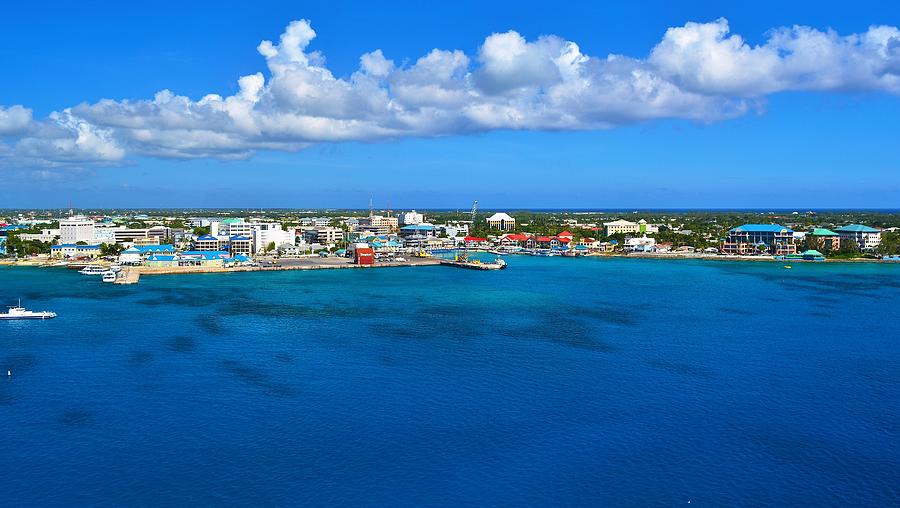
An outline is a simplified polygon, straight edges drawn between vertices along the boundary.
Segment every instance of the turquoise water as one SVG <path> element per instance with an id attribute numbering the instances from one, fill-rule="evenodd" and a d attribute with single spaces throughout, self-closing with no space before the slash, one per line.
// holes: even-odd
<path id="1" fill-rule="evenodd" d="M 771 263 L 508 257 L 510 269 L 490 273 L 441 267 L 144 277 L 137 286 L 112 286 L 65 269 L 0 268 L 0 297 L 60 314 L 46 322 L 0 322 L 0 368 L 14 375 L 0 380 L 1 462 L 0 487 L 5 505 L 362 505 L 675 505 L 900 505 L 900 266 L 796 263 L 791 271 Z"/>

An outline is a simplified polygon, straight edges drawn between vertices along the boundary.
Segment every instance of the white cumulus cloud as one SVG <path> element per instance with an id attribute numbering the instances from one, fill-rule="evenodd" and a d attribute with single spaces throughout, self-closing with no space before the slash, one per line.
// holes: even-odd
<path id="1" fill-rule="evenodd" d="M 781 27 L 768 32 L 763 43 L 752 45 L 739 35 L 731 33 L 726 19 L 706 23 L 691 23 L 668 29 L 646 58 L 618 55 L 590 56 L 576 43 L 551 34 L 530 41 L 514 30 L 487 36 L 474 56 L 438 47 L 409 64 L 398 65 L 378 48 L 360 56 L 359 69 L 349 76 L 334 76 L 321 53 L 308 50 L 317 35 L 308 20 L 291 21 L 277 42 L 263 40 L 256 49 L 265 61 L 265 70 L 237 78 L 238 91 L 227 98 L 213 93 L 194 100 L 165 89 L 144 100 L 112 100 L 78 104 L 37 120 L 23 105 L 0 106 L 0 165 L 51 167 L 122 163 L 130 155 L 172 158 L 248 158 L 257 150 L 297 151 L 317 143 L 381 140 L 415 136 L 442 136 L 502 129 L 543 130 L 607 129 L 630 123 L 668 118 L 710 122 L 741 116 L 771 94 L 786 91 L 869 91 L 900 95 L 900 30 L 890 26 L 873 26 L 863 33 L 845 35 L 803 26 Z"/>

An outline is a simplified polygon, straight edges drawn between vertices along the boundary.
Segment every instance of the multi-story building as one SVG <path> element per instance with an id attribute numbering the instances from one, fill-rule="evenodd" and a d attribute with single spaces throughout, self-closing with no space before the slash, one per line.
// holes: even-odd
<path id="1" fill-rule="evenodd" d="M 162 226 L 154 226 L 150 228 L 122 228 L 113 230 L 113 236 L 115 243 L 132 243 L 138 239 L 144 239 L 150 237 L 156 237 L 160 239 L 164 239 L 169 237 L 171 233 L 170 227 Z"/>
<path id="2" fill-rule="evenodd" d="M 316 236 L 315 241 L 320 244 L 325 245 L 334 245 L 343 240 L 343 231 L 341 228 L 329 227 L 316 228 Z"/>
<path id="3" fill-rule="evenodd" d="M 273 243 L 276 248 L 283 244 L 293 244 L 295 240 L 294 232 L 285 231 L 282 227 L 280 223 L 255 223 L 252 230 L 254 243 L 254 252 L 262 252 Z"/>
<path id="4" fill-rule="evenodd" d="M 722 246 L 722 251 L 727 254 L 741 255 L 766 253 L 779 256 L 783 255 L 796 254 L 797 250 L 792 230 L 777 224 L 746 224 L 741 226 L 731 229 Z"/>
<path id="5" fill-rule="evenodd" d="M 221 237 L 210 235 L 204 235 L 197 238 L 192 242 L 194 251 L 221 251 L 227 244 L 227 237 Z"/>
<path id="6" fill-rule="evenodd" d="M 407 212 L 401 212 L 398 216 L 400 226 L 418 224 L 425 223 L 425 218 L 424 214 L 418 213 L 414 210 Z"/>
<path id="7" fill-rule="evenodd" d="M 90 243 L 94 241 L 95 235 L 94 229 L 95 225 L 93 220 L 84 216 L 71 216 L 60 220 L 60 244 L 75 244 L 79 242 Z"/>
<path id="8" fill-rule="evenodd" d="M 374 215 L 359 219 L 359 230 L 367 232 L 376 235 L 385 235 L 397 230 L 399 222 L 397 217 L 393 217 Z"/>
<path id="9" fill-rule="evenodd" d="M 331 224 L 332 218 L 326 217 L 306 217 L 300 219 L 300 225 L 305 226 L 317 228 L 320 227 L 326 227 Z"/>
<path id="10" fill-rule="evenodd" d="M 616 234 L 632 234 L 640 232 L 640 224 L 622 219 L 606 223 L 603 223 L 605 236 L 610 236 Z"/>
<path id="11" fill-rule="evenodd" d="M 60 237 L 60 229 L 42 229 L 40 233 L 30 234 L 24 233 L 16 235 L 22 240 L 29 241 L 39 241 L 47 243 L 52 242 L 56 239 Z"/>
<path id="12" fill-rule="evenodd" d="M 837 233 L 826 228 L 814 228 L 807 233 L 806 232 L 805 239 L 810 240 L 808 243 L 815 246 L 815 248 L 822 249 L 838 250 L 840 247 L 840 237 Z"/>
<path id="13" fill-rule="evenodd" d="M 638 223 L 638 232 L 642 234 L 653 234 L 659 232 L 659 224 L 649 224 L 646 220 L 642 219 Z"/>
<path id="14" fill-rule="evenodd" d="M 283 229 L 281 223 L 273 222 L 246 222 L 242 219 L 231 219 L 233 220 L 213 221 L 210 226 L 212 235 L 222 235 L 231 237 L 238 236 L 249 238 L 251 242 L 252 253 L 263 252 L 272 242 L 277 246 L 286 243 L 294 243 L 294 233 Z"/>
<path id="15" fill-rule="evenodd" d="M 489 228 L 504 231 L 513 231 L 516 227 L 516 219 L 505 213 L 496 213 L 486 219 Z"/>
<path id="16" fill-rule="evenodd" d="M 852 224 L 835 229 L 835 231 L 839 236 L 842 241 L 854 241 L 858 246 L 860 250 L 874 250 L 881 242 L 881 231 L 877 229 L 863 225 L 857 224 Z"/>
<path id="17" fill-rule="evenodd" d="M 252 239 L 248 237 L 239 235 L 233 235 L 228 240 L 229 252 L 233 255 L 244 255 L 248 256 L 252 255 L 254 246 Z"/>

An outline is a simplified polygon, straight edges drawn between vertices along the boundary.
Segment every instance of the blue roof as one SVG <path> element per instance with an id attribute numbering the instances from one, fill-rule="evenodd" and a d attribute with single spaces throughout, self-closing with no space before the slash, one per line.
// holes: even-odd
<path id="1" fill-rule="evenodd" d="M 730 230 L 732 232 L 739 232 L 762 233 L 762 232 L 779 233 L 783 231 L 793 233 L 791 229 L 785 227 L 777 224 L 745 224 Z"/>
<path id="2" fill-rule="evenodd" d="M 172 255 L 153 255 L 148 258 L 148 261 L 172 261 L 176 260 L 176 256 Z"/>
<path id="3" fill-rule="evenodd" d="M 197 238 L 198 241 L 203 241 L 218 240 L 218 238 L 214 236 L 207 234 L 208 235 L 204 235 Z"/>
<path id="4" fill-rule="evenodd" d="M 173 252 L 176 250 L 174 246 L 170 244 L 163 244 L 159 245 L 152 245 L 136 247 L 137 250 L 142 253 L 151 252 Z"/>
<path id="5" fill-rule="evenodd" d="M 244 236 L 238 235 L 233 235 L 235 236 L 231 236 L 230 239 L 232 241 L 248 241 L 251 239 L 249 238 Z"/>
<path id="6" fill-rule="evenodd" d="M 434 229 L 434 225 L 408 225 L 410 226 L 405 226 L 400 229 L 406 231 L 429 231 Z"/>
<path id="7" fill-rule="evenodd" d="M 852 232 L 873 233 L 880 232 L 880 230 L 863 225 L 857 224 L 852 224 L 850 225 L 844 226 L 836 229 L 835 231 L 840 232 Z"/>

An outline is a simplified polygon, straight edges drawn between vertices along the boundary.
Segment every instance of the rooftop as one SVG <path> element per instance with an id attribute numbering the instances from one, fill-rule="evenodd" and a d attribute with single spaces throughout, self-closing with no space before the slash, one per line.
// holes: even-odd
<path id="1" fill-rule="evenodd" d="M 852 224 L 838 228 L 836 231 L 841 232 L 852 232 L 871 233 L 875 233 L 880 232 L 880 230 L 870 227 L 864 225 L 856 224 Z"/>
<path id="2" fill-rule="evenodd" d="M 732 232 L 741 232 L 760 233 L 764 232 L 777 233 L 792 233 L 794 232 L 790 229 L 778 224 L 745 224 L 730 230 Z"/>

